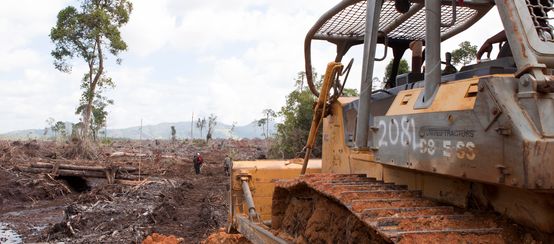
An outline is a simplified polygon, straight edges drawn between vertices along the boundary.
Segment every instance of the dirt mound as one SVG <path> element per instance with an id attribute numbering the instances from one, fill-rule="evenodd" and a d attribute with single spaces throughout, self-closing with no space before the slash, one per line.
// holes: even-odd
<path id="1" fill-rule="evenodd" d="M 251 242 L 242 235 L 240 234 L 230 234 L 226 233 L 224 229 L 219 229 L 219 230 L 213 233 L 200 243 L 203 244 L 250 244 Z"/>
<path id="2" fill-rule="evenodd" d="M 183 238 L 179 238 L 171 235 L 169 236 L 162 235 L 155 233 L 154 233 L 143 240 L 142 244 L 177 244 L 182 243 L 184 242 Z"/>
<path id="3" fill-rule="evenodd" d="M 202 177 L 186 180 L 176 188 L 171 191 L 160 196 L 163 201 L 153 210 L 152 217 L 157 231 L 184 237 L 187 243 L 192 242 L 197 242 L 206 237 L 211 231 L 225 225 L 227 221 L 227 204 L 225 199 L 227 186 L 226 178 L 220 174 L 214 173 L 215 168 L 206 169 L 207 172 L 203 173 L 208 177 Z"/>

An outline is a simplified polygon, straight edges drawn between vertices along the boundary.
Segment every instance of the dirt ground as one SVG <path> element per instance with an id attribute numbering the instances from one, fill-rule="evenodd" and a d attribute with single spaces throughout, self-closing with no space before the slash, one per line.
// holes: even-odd
<path id="1" fill-rule="evenodd" d="M 264 157 L 263 153 L 267 149 L 259 147 L 265 143 L 258 140 L 214 140 L 209 143 L 181 141 L 116 141 L 105 144 L 96 151 L 99 159 L 93 160 L 67 159 L 68 152 L 73 150 L 70 142 L 60 143 L 38 141 L 0 141 L 0 243 L 9 241 L 91 243 L 105 242 L 116 243 L 140 243 L 148 237 L 151 242 L 161 236 L 168 236 L 168 240 L 186 243 L 249 243 L 244 237 L 226 234 L 221 230 L 226 226 L 228 205 L 226 195 L 230 179 L 223 174 L 223 159 L 227 153 L 236 160 L 248 160 Z M 107 166 L 130 166 L 139 168 L 144 181 L 124 181 L 109 185 L 105 179 L 70 177 L 57 177 L 46 174 L 25 173 L 17 170 L 36 162 Z M 205 161 L 201 175 L 195 175 L 191 159 L 195 152 L 201 152 Z"/>

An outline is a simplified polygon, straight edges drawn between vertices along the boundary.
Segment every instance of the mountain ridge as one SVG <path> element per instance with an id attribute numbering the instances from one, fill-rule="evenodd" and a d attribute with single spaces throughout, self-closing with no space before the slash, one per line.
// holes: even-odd
<path id="1" fill-rule="evenodd" d="M 111 138 L 134 139 L 171 139 L 171 126 L 175 126 L 177 139 L 190 139 L 191 121 L 182 121 L 180 122 L 162 122 L 157 124 L 145 125 L 142 126 L 142 136 L 140 132 L 140 126 L 135 126 L 117 129 L 107 129 L 107 137 Z M 263 128 L 258 126 L 257 121 L 254 121 L 248 124 L 240 126 L 236 126 L 231 134 L 231 125 L 219 122 L 215 127 L 211 137 L 216 138 L 249 138 L 263 138 Z M 45 134 L 45 129 L 28 129 L 12 131 L 0 134 L 0 138 L 7 139 L 44 139 L 54 137 L 54 134 L 49 127 Z M 193 122 L 193 138 L 206 138 L 207 128 L 202 129 L 202 136 L 199 127 L 198 129 Z M 269 134 L 275 134 L 275 128 L 276 122 L 270 121 Z M 72 130 L 73 123 L 69 122 L 65 122 L 66 130 L 69 135 Z M 104 137 L 103 133 L 100 137 Z"/>

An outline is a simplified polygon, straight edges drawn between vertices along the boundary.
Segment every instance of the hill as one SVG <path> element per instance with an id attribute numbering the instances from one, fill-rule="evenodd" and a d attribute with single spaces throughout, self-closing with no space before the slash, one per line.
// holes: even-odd
<path id="1" fill-rule="evenodd" d="M 185 122 L 176 122 L 172 123 L 168 122 L 152 125 L 144 125 L 142 129 L 142 138 L 140 135 L 140 126 L 118 129 L 107 129 L 107 137 L 114 138 L 137 139 L 171 139 L 171 126 L 175 126 L 177 133 L 176 135 L 178 139 L 183 139 L 190 138 L 191 124 L 190 120 Z M 257 125 L 256 120 L 250 123 L 242 126 L 235 126 L 232 135 L 230 129 L 233 126 L 219 122 L 216 126 L 213 133 L 213 138 L 259 138 L 263 137 L 262 133 L 262 128 Z M 26 138 L 41 139 L 50 138 L 54 136 L 54 134 L 49 128 L 45 134 L 45 129 L 28 129 L 9 132 L 0 135 L 0 138 L 9 139 L 28 139 Z M 194 126 L 193 129 L 193 134 L 194 138 L 201 138 L 200 130 Z M 73 125 L 72 123 L 66 122 L 66 130 L 70 133 Z M 270 134 L 275 133 L 275 124 L 273 121 L 270 125 Z M 207 128 L 204 128 L 202 132 L 202 138 L 206 137 Z"/>

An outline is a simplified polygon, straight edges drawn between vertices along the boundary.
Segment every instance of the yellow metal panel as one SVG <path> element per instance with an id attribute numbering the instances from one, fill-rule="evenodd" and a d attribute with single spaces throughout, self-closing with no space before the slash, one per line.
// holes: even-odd
<path id="1" fill-rule="evenodd" d="M 252 194 L 253 194 L 256 196 L 272 196 L 272 195 L 274 188 L 275 183 L 263 182 L 257 182 L 253 185 L 255 185 L 254 190 L 252 190 Z"/>
<path id="2" fill-rule="evenodd" d="M 323 119 L 323 135 L 322 142 L 323 140 L 322 167 L 322 172 L 329 173 L 351 173 L 351 169 L 349 161 L 350 148 L 345 145 L 343 117 L 343 113 L 342 108 L 343 104 L 351 102 L 355 100 L 354 98 L 339 98 L 339 101 L 331 105 L 333 114 Z"/>
<path id="3" fill-rule="evenodd" d="M 469 87 L 466 93 L 466 97 L 475 97 L 477 95 L 478 89 L 478 84 L 476 83 L 472 83 Z"/>
<path id="4" fill-rule="evenodd" d="M 371 177 L 379 178 L 382 165 L 374 163 L 374 155 L 372 151 L 358 151 L 350 149 L 345 142 L 343 113 L 342 106 L 355 100 L 354 98 L 340 98 L 337 103 L 332 104 L 332 108 L 333 114 L 324 119 L 323 124 L 323 153 L 322 172 L 329 173 L 364 173 Z"/>
<path id="5" fill-rule="evenodd" d="M 477 84 L 479 79 L 487 77 L 510 77 L 514 75 L 492 75 L 490 76 L 475 77 L 463 80 L 442 84 L 439 87 L 435 99 L 430 107 L 422 109 L 416 109 L 414 108 L 416 101 L 423 89 L 424 88 L 416 88 L 399 92 L 386 115 L 389 116 L 395 115 L 414 114 L 436 112 L 467 110 L 473 109 L 475 102 L 477 90 Z"/>
<path id="6" fill-rule="evenodd" d="M 349 160 L 351 169 L 350 173 L 357 174 L 365 174 L 369 177 L 375 178 L 380 180 L 382 175 L 382 165 L 375 162 L 374 154 L 373 151 L 360 151 L 352 150 L 349 156 Z"/>
<path id="7" fill-rule="evenodd" d="M 266 160 L 244 161 L 233 161 L 233 171 L 240 169 L 255 169 L 253 170 L 260 169 L 301 169 L 302 165 L 297 163 L 297 160 L 291 159 L 293 160 Z M 310 159 L 309 163 L 308 168 L 315 168 L 313 169 L 321 168 L 321 159 Z"/>
<path id="8" fill-rule="evenodd" d="M 473 108 L 475 101 L 475 97 L 465 97 L 466 93 L 461 91 L 467 91 L 471 85 L 478 82 L 478 79 L 472 79 L 459 82 L 444 84 L 441 85 L 432 104 L 429 108 L 421 109 L 414 109 L 417 99 L 424 88 L 416 88 L 399 92 L 393 103 L 387 112 L 387 116 L 395 115 L 437 112 L 447 111 L 466 110 Z"/>
<path id="9" fill-rule="evenodd" d="M 234 162 L 231 176 L 232 182 L 232 208 L 234 214 L 246 214 L 247 208 L 243 199 L 243 194 L 239 177 L 241 175 L 250 177 L 249 184 L 256 209 L 262 220 L 271 220 L 271 214 L 272 198 L 274 190 L 274 181 L 281 179 L 293 178 L 299 176 L 302 165 L 297 164 L 295 160 L 262 160 L 258 161 L 240 161 Z M 315 159 L 309 161 L 307 173 L 321 173 L 321 159 Z"/>
<path id="10" fill-rule="evenodd" d="M 268 196 L 270 197 L 257 197 L 254 199 L 255 201 L 256 208 L 259 214 L 263 215 L 267 215 L 271 216 L 272 200 L 272 196 Z"/>

